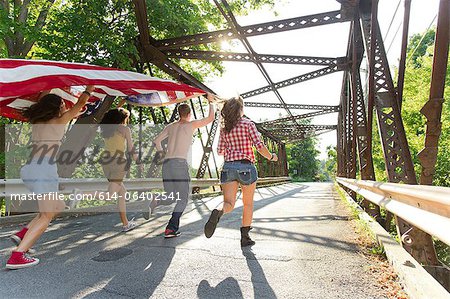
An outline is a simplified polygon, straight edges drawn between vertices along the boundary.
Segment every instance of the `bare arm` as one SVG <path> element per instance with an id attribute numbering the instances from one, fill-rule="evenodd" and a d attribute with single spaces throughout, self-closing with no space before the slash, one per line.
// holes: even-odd
<path id="1" fill-rule="evenodd" d="M 166 126 L 163 130 L 153 141 L 158 152 L 159 151 L 163 151 L 162 146 L 161 144 L 164 139 L 168 137 L 168 127 L 170 126 Z"/>
<path id="2" fill-rule="evenodd" d="M 119 104 L 118 102 L 117 108 L 119 108 L 125 105 L 126 101 L 125 98 L 121 98 L 123 99 L 120 99 Z"/>
<path id="3" fill-rule="evenodd" d="M 264 144 L 260 136 L 254 123 L 250 123 L 252 124 L 249 127 L 249 134 L 257 150 L 262 156 L 271 161 L 277 161 L 278 159 L 277 155 L 275 153 L 271 153 L 268 149 Z"/>
<path id="4" fill-rule="evenodd" d="M 207 125 L 213 121 L 215 117 L 215 109 L 213 104 L 212 103 L 213 99 L 214 101 L 214 95 L 209 93 L 207 94 L 207 98 L 209 102 L 209 115 L 206 117 L 199 120 L 192 121 L 193 129 L 197 129 L 199 128 Z"/>
<path id="5" fill-rule="evenodd" d="M 132 140 L 131 133 L 131 131 L 129 127 L 124 126 L 120 128 L 121 133 L 123 134 L 126 140 L 127 146 L 127 150 L 131 155 L 133 160 L 136 161 L 138 160 L 138 152 L 137 154 Z"/>
<path id="6" fill-rule="evenodd" d="M 273 161 L 277 161 L 278 159 L 277 155 L 274 152 L 273 154 L 271 153 L 270 152 L 264 144 L 263 147 L 258 148 L 260 149 L 257 149 L 260 154 L 267 159 Z"/>
<path id="7" fill-rule="evenodd" d="M 62 123 L 66 124 L 70 122 L 81 110 L 86 104 L 90 96 L 90 93 L 94 91 L 94 86 L 90 85 L 88 86 L 87 86 L 85 92 L 82 93 L 77 102 L 73 107 L 64 113 L 63 113 L 59 119 Z"/>

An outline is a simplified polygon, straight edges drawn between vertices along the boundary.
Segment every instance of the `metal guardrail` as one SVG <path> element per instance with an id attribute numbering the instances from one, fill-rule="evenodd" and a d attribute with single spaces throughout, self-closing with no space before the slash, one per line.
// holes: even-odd
<path id="1" fill-rule="evenodd" d="M 64 194 L 70 194 L 76 191 L 81 192 L 107 191 L 108 185 L 108 181 L 105 179 L 60 179 L 60 192 Z M 153 189 L 163 189 L 163 183 L 161 178 L 148 178 L 144 179 L 127 179 L 123 181 L 128 191 L 149 191 Z M 23 183 L 22 179 L 4 179 L 3 183 L 0 187 L 0 191 L 2 195 L 8 197 L 12 194 L 28 194 L 30 192 Z M 192 179 L 191 183 L 192 187 L 207 188 L 213 186 L 219 186 L 220 184 L 219 179 Z M 265 178 L 259 178 L 256 184 L 266 184 L 279 183 L 291 181 L 291 177 L 267 177 Z"/>
<path id="2" fill-rule="evenodd" d="M 337 177 L 336 181 L 340 184 L 354 191 L 371 202 L 384 208 L 408 222 L 440 240 L 450 246 L 450 188 L 421 185 L 411 185 L 392 183 L 384 183 L 372 181 L 351 179 L 347 178 Z"/>

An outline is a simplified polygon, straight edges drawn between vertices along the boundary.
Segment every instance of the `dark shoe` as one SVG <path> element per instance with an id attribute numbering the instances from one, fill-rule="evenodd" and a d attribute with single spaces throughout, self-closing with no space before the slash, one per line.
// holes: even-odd
<path id="1" fill-rule="evenodd" d="M 243 247 L 255 245 L 255 243 L 249 236 L 249 232 L 252 228 L 249 226 L 247 227 L 242 227 L 240 228 L 241 234 L 241 247 Z"/>
<path id="2" fill-rule="evenodd" d="M 178 237 L 181 233 L 179 231 L 175 231 L 171 229 L 166 229 L 164 234 L 164 238 L 169 238 Z"/>
<path id="3" fill-rule="evenodd" d="M 223 211 L 221 210 L 214 209 L 211 214 L 208 221 L 205 225 L 204 229 L 204 233 L 207 238 L 209 238 L 214 234 L 218 221 L 219 223 L 220 218 L 223 214 Z"/>
<path id="4" fill-rule="evenodd" d="M 143 214 L 144 219 L 148 220 L 150 219 L 150 215 L 154 215 L 153 214 L 155 210 L 158 205 L 158 200 L 157 202 L 154 198 L 150 203 L 149 207 L 148 208 Z"/>

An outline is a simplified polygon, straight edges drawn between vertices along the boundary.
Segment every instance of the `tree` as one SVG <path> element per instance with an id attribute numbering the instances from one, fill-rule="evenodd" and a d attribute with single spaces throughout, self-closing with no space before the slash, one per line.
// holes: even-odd
<path id="1" fill-rule="evenodd" d="M 60 5 L 60 1 L 52 0 L 0 0 L 0 38 L 2 41 L 0 48 L 0 56 L 7 57 L 22 58 L 26 57 L 29 52 L 34 45 L 41 32 L 47 23 L 52 9 L 56 3 Z"/>
<path id="2" fill-rule="evenodd" d="M 304 181 L 316 181 L 319 173 L 319 166 L 320 162 L 317 158 L 320 152 L 316 148 L 317 139 L 314 137 L 309 137 L 299 141 L 294 144 L 288 144 L 286 147 L 289 166 L 289 173 L 291 177 L 295 180 Z"/>
<path id="3" fill-rule="evenodd" d="M 422 34 L 415 34 L 410 37 L 407 49 L 408 58 L 412 63 L 412 65 L 416 68 L 420 67 L 420 61 L 417 61 L 418 59 L 426 54 L 428 47 L 434 45 L 435 33 L 435 29 L 431 29 L 426 32 Z"/>
<path id="4" fill-rule="evenodd" d="M 325 160 L 325 164 L 323 172 L 325 173 L 328 179 L 335 178 L 337 169 L 337 153 L 336 148 L 330 145 L 326 147 L 327 153 L 327 159 Z"/>
<path id="5" fill-rule="evenodd" d="M 107 66 L 113 66 L 131 70 L 135 69 L 135 64 L 139 59 L 135 44 L 138 34 L 132 1 L 124 0 L 65 0 L 0 0 L 0 55 L 4 57 L 37 58 L 92 63 Z M 150 31 L 153 37 L 159 39 L 209 31 L 213 28 L 221 28 L 226 26 L 224 19 L 210 1 L 196 0 L 173 0 L 169 2 L 157 0 L 148 0 L 147 5 L 150 24 Z M 185 69 L 199 79 L 211 74 L 220 74 L 223 70 L 222 64 L 218 62 L 186 61 L 176 61 Z M 256 9 L 266 5 L 273 5 L 275 0 L 234 0 L 229 3 L 238 14 L 246 14 L 252 9 Z M 201 45 L 199 49 L 219 50 L 219 45 Z M 155 75 L 166 76 L 154 68 Z"/>

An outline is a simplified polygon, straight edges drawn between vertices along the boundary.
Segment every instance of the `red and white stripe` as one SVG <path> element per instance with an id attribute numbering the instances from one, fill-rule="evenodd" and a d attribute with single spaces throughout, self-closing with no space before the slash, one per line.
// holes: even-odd
<path id="1" fill-rule="evenodd" d="M 173 104 L 206 93 L 202 90 L 188 85 L 165 79 L 156 78 L 133 72 L 110 68 L 84 64 L 36 60 L 0 59 L 0 115 L 16 119 L 22 119 L 20 110 L 36 102 L 39 98 L 40 93 L 48 90 L 59 95 L 65 100 L 68 107 L 72 106 L 77 100 L 86 85 L 95 85 L 95 90 L 89 101 L 97 101 L 103 99 L 106 95 L 124 97 L 133 95 L 158 93 L 160 99 L 159 103 L 149 103 L 149 106 Z"/>

